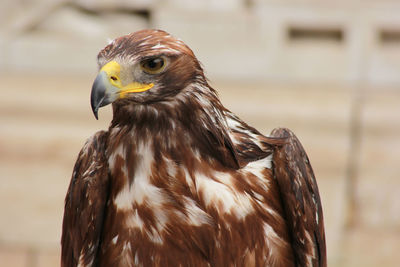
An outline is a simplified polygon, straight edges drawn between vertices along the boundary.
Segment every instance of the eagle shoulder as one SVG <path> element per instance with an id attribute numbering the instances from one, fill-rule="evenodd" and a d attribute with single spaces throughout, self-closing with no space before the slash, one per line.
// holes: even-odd
<path id="1" fill-rule="evenodd" d="M 61 266 L 65 267 L 74 266 L 90 266 L 94 265 L 98 248 L 100 243 L 103 220 L 106 202 L 108 197 L 108 184 L 109 182 L 107 162 L 105 154 L 105 150 L 108 136 L 108 132 L 100 131 L 89 138 L 81 150 L 76 161 L 68 191 L 66 196 L 63 222 L 61 243 L 62 247 Z"/>
<path id="2" fill-rule="evenodd" d="M 292 247 L 296 258 L 297 266 L 302 266 L 323 267 L 327 265 L 326 258 L 326 250 L 322 207 L 317 184 L 314 173 L 305 150 L 293 132 L 285 128 L 277 128 L 272 131 L 271 137 L 285 139 L 284 143 L 276 146 L 273 155 L 273 168 L 274 176 L 279 186 L 282 202 L 286 217 L 287 224 L 292 241 Z"/>

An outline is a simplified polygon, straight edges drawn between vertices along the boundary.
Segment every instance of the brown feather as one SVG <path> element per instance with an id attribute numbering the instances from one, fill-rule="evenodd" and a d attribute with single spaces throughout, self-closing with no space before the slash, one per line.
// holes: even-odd
<path id="1" fill-rule="evenodd" d="M 276 148 L 274 155 L 274 174 L 279 185 L 283 204 L 285 211 L 287 224 L 291 234 L 292 244 L 298 266 L 313 266 L 324 267 L 327 265 L 324 226 L 321 202 L 316 180 L 308 158 L 304 149 L 294 133 L 287 129 L 280 128 L 275 130 L 270 134 L 275 137 L 285 138 L 287 140 L 285 145 Z M 307 257 L 312 257 L 312 265 L 309 265 Z"/>
<path id="2" fill-rule="evenodd" d="M 97 251 L 101 241 L 101 234 L 104 218 L 105 204 L 107 200 L 109 187 L 108 170 L 107 161 L 105 157 L 105 150 L 108 133 L 104 132 L 98 132 L 91 138 L 86 143 L 80 152 L 74 168 L 71 181 L 65 201 L 65 210 L 63 224 L 62 239 L 61 241 L 62 245 L 61 266 L 66 267 L 77 266 L 80 261 L 85 266 L 96 262 Z"/>
<path id="3" fill-rule="evenodd" d="M 222 105 L 215 91 L 208 83 L 200 64 L 190 49 L 181 41 L 162 31 L 145 30 L 118 38 L 100 52 L 98 57 L 99 67 L 112 60 L 118 60 L 127 70 L 145 58 L 161 55 L 168 58 L 169 64 L 165 71 L 151 78 L 155 86 L 150 90 L 117 100 L 113 104 L 113 119 L 108 131 L 96 134 L 83 148 L 78 158 L 66 199 L 62 243 L 62 266 L 124 266 L 306 266 L 308 257 L 312 255 L 313 266 L 325 266 L 325 248 L 321 207 L 315 180 L 303 149 L 297 139 L 277 131 L 270 137 L 266 137 L 242 121 Z M 300 186 L 294 185 L 292 181 L 300 181 Z M 314 220 L 318 210 L 318 225 Z"/>

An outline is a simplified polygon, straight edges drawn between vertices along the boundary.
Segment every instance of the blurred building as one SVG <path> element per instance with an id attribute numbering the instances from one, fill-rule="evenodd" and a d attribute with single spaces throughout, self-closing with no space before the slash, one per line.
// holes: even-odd
<path id="1" fill-rule="evenodd" d="M 400 1 L 372 0 L 368 1 L 348 0 L 331 1 L 317 0 L 172 0 L 34 0 L 2 1 L 0 12 L 0 70 L 30 70 L 86 72 L 94 72 L 96 52 L 107 43 L 107 38 L 112 39 L 121 35 L 145 28 L 156 28 L 163 29 L 182 39 L 192 47 L 212 78 L 241 79 L 296 82 L 301 81 L 350 83 L 361 79 L 376 84 L 400 84 Z"/>
<path id="2" fill-rule="evenodd" d="M 59 262 L 59 245 L 64 198 L 75 159 L 85 139 L 101 128 L 107 128 L 111 117 L 110 109 L 103 109 L 99 121 L 94 120 L 89 105 L 90 87 L 97 71 L 96 55 L 113 38 L 145 28 L 163 29 L 180 38 L 191 47 L 204 66 L 207 75 L 220 94 L 224 104 L 251 125 L 265 133 L 278 126 L 288 127 L 295 131 L 306 148 L 317 176 L 323 204 L 327 238 L 329 266 L 397 266 L 400 259 L 396 252 L 400 249 L 400 167 L 398 163 L 400 147 L 400 1 L 391 0 L 80 0 L 1 0 L 0 8 L 0 185 L 0 265 L 22 267 L 57 266 Z M 347 229 L 347 214 L 353 215 L 355 227 Z"/>

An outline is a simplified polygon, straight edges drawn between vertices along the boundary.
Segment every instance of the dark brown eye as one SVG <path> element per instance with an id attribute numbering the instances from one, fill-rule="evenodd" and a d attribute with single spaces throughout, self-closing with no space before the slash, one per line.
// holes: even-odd
<path id="1" fill-rule="evenodd" d="M 154 58 L 143 60 L 140 64 L 143 71 L 149 74 L 155 74 L 159 73 L 163 70 L 165 66 L 165 62 L 164 58 L 160 57 L 156 58 Z"/>

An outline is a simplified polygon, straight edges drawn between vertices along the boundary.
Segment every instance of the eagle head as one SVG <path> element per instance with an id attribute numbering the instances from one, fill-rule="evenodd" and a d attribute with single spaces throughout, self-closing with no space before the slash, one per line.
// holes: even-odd
<path id="1" fill-rule="evenodd" d="M 206 81 L 203 71 L 199 62 L 190 48 L 180 40 L 161 30 L 141 30 L 115 39 L 98 54 L 99 73 L 96 78 L 92 87 L 91 96 L 91 106 L 96 119 L 98 118 L 98 109 L 113 102 L 123 105 L 132 103 L 141 104 L 151 103 L 170 100 L 190 84 L 196 81 Z"/>

